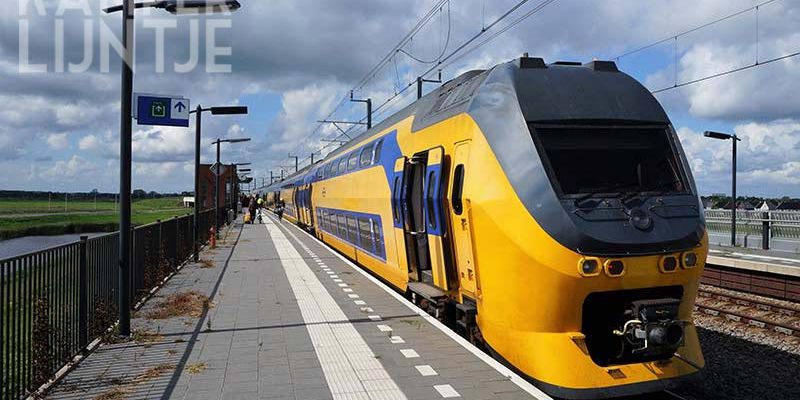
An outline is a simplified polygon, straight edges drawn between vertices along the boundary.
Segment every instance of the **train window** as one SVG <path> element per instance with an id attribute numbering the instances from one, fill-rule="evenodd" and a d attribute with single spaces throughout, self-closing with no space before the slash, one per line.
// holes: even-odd
<path id="1" fill-rule="evenodd" d="M 344 214 L 338 213 L 337 216 L 337 222 L 338 236 L 345 241 L 348 241 L 347 228 L 346 218 L 345 218 Z"/>
<path id="2" fill-rule="evenodd" d="M 333 235 L 337 235 L 337 230 L 336 223 L 337 225 L 336 216 L 333 210 L 328 210 L 328 212 L 326 218 L 326 223 L 328 232 Z"/>
<path id="3" fill-rule="evenodd" d="M 668 133 L 667 129 L 639 128 L 572 127 L 568 128 L 534 128 L 536 141 L 552 182 L 561 196 L 606 195 L 619 195 L 619 193 L 639 193 L 652 192 L 680 193 L 685 192 L 687 187 Z M 591 173 L 586 173 L 587 166 L 584 160 L 598 160 L 591 164 Z"/>
<path id="4" fill-rule="evenodd" d="M 342 175 L 347 171 L 347 160 L 346 156 L 344 157 L 342 157 L 339 161 L 339 174 Z"/>
<path id="5" fill-rule="evenodd" d="M 372 164 L 378 164 L 380 161 L 382 147 L 384 139 L 382 139 L 377 142 L 373 152 Z"/>
<path id="6" fill-rule="evenodd" d="M 323 168 L 319 168 L 316 173 L 317 180 L 318 179 L 322 179 L 323 177 Z"/>
<path id="7" fill-rule="evenodd" d="M 352 244 L 357 245 L 359 241 L 358 238 L 358 226 L 356 218 L 351 215 L 347 215 L 346 220 L 346 226 L 348 234 L 348 241 Z"/>
<path id="8" fill-rule="evenodd" d="M 382 236 L 382 227 L 380 223 L 380 219 L 375 220 L 371 220 L 373 236 L 374 238 L 376 255 L 382 258 L 385 257 L 385 250 L 383 241 Z"/>
<path id="9" fill-rule="evenodd" d="M 349 156 L 348 167 L 348 171 L 350 171 L 356 169 L 358 165 L 358 161 L 359 153 L 358 151 L 352 151 Z"/>
<path id="10" fill-rule="evenodd" d="M 338 160 L 336 160 L 332 162 L 330 166 L 330 172 L 329 177 L 333 177 L 337 175 L 338 173 Z"/>
<path id="11" fill-rule="evenodd" d="M 400 178 L 399 176 L 396 176 L 394 180 L 392 194 L 393 192 L 392 207 L 393 215 L 395 223 L 401 223 L 400 213 L 398 207 L 399 190 Z"/>
<path id="12" fill-rule="evenodd" d="M 436 229 L 437 227 L 435 209 L 435 200 L 434 202 L 436 188 L 435 187 L 436 176 L 434 171 L 430 171 L 428 176 L 427 193 L 426 203 L 427 203 L 426 211 L 428 218 L 428 225 L 430 229 Z"/>
<path id="13" fill-rule="evenodd" d="M 374 253 L 370 222 L 367 218 L 358 218 L 358 223 L 360 243 L 359 243 L 361 248 L 369 252 Z"/>
<path id="14" fill-rule="evenodd" d="M 373 156 L 374 144 L 371 144 L 364 147 L 361 152 L 360 159 L 360 166 L 364 167 L 370 165 Z"/>
<path id="15" fill-rule="evenodd" d="M 452 206 L 453 210 L 456 215 L 461 215 L 463 211 L 463 202 L 462 197 L 463 193 L 464 171 L 464 164 L 458 164 L 455 169 L 453 178 L 452 201 Z"/>

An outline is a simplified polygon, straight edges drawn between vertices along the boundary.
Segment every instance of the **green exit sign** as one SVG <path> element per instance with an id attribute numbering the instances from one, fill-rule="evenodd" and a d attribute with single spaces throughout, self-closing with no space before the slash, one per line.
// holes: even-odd
<path id="1" fill-rule="evenodd" d="M 164 102 L 158 101 L 154 101 L 151 106 L 151 116 L 157 118 L 161 118 L 166 117 L 167 110 L 167 106 Z"/>

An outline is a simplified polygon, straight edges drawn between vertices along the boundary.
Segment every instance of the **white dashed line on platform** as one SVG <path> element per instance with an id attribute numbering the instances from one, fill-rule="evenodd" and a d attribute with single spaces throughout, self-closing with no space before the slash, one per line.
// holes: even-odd
<path id="1" fill-rule="evenodd" d="M 417 365 L 415 367 L 422 376 L 435 376 L 439 374 L 429 365 Z"/>
<path id="2" fill-rule="evenodd" d="M 443 398 L 454 398 L 461 397 L 459 393 L 451 386 L 451 385 L 448 384 L 444 385 L 435 385 L 434 388 Z"/>
<path id="3" fill-rule="evenodd" d="M 390 339 L 391 343 L 396 344 L 401 344 L 406 343 L 404 339 L 402 337 L 398 336 L 392 336 Z"/>
<path id="4" fill-rule="evenodd" d="M 401 349 L 400 351 L 406 359 L 407 358 L 418 358 L 419 356 L 419 354 L 413 349 Z"/>

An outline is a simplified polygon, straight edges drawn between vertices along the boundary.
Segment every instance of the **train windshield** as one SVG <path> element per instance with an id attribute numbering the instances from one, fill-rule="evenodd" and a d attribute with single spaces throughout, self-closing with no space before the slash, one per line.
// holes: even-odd
<path id="1" fill-rule="evenodd" d="M 677 155 L 666 130 L 662 128 L 611 128 L 593 127 L 545 128 L 537 127 L 532 130 L 538 147 L 551 179 L 562 197 L 615 195 L 635 193 L 651 193 L 656 192 L 660 194 L 685 193 L 687 188 Z"/>

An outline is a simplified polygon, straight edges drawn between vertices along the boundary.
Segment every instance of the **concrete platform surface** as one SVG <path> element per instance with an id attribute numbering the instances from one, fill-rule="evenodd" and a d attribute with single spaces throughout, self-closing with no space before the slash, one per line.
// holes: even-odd
<path id="1" fill-rule="evenodd" d="M 135 341 L 103 345 L 90 355 L 49 392 L 47 399 L 288 399 L 301 400 L 328 399 L 514 399 L 549 398 L 540 391 L 456 335 L 372 277 L 291 224 L 268 219 L 261 225 L 235 225 L 231 236 L 219 248 L 202 254 L 206 262 L 186 266 L 134 317 Z M 164 318 L 163 302 L 191 291 L 204 305 L 186 315 Z"/>
<path id="2" fill-rule="evenodd" d="M 746 270 L 765 272 L 789 276 L 800 277 L 800 254 L 743 248 L 734 248 L 722 246 L 712 245 L 709 250 L 709 256 L 707 262 L 710 264 Z"/>

